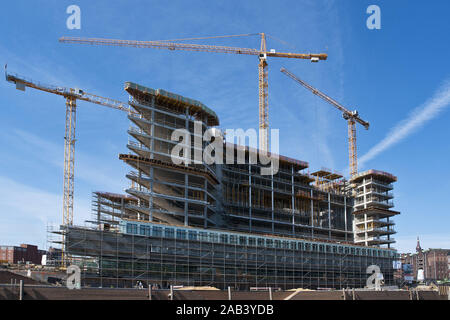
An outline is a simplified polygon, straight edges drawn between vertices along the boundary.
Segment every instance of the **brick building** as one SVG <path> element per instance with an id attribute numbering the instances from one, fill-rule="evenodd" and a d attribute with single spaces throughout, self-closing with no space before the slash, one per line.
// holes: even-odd
<path id="1" fill-rule="evenodd" d="M 431 248 L 427 250 L 421 250 L 419 238 L 416 249 L 416 253 L 411 254 L 409 253 L 401 255 L 402 264 L 412 264 L 413 274 L 414 280 L 417 280 L 418 271 L 422 268 L 423 272 L 425 281 L 432 281 L 448 279 L 450 278 L 450 265 L 449 261 L 450 253 L 450 249 Z"/>
<path id="2" fill-rule="evenodd" d="M 22 244 L 19 246 L 0 246 L 0 263 L 9 263 L 11 264 L 24 263 L 28 262 L 34 264 L 41 264 L 42 255 L 45 254 L 45 250 L 39 250 L 37 246 L 28 244 Z"/>

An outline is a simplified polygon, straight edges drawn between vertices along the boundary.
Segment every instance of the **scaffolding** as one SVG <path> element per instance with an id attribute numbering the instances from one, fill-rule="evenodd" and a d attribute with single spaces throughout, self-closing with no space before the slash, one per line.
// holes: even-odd
<path id="1" fill-rule="evenodd" d="M 119 287 L 133 287 L 139 281 L 164 288 L 174 285 L 193 286 L 213 286 L 223 290 L 230 286 L 238 290 L 247 290 L 251 287 L 279 287 L 283 289 L 301 288 L 360 288 L 365 286 L 367 277 L 366 270 L 369 265 L 376 264 L 380 267 L 387 285 L 393 283 L 392 262 L 395 258 L 395 251 L 347 244 L 328 243 L 296 239 L 231 232 L 184 227 L 178 227 L 162 224 L 133 221 L 126 221 L 122 231 L 102 230 L 70 226 L 65 227 L 67 241 L 67 249 L 73 258 L 73 263 L 78 264 L 82 272 L 82 286 Z"/>
<path id="2" fill-rule="evenodd" d="M 125 88 L 130 95 L 129 104 L 135 111 L 128 116 L 132 124 L 128 132 L 130 139 L 128 144 L 129 154 L 120 154 L 119 158 L 132 168 L 126 175 L 130 182 L 125 195 L 97 191 L 93 193 L 91 227 L 65 226 L 53 232 L 64 235 L 65 244 L 73 263 L 80 264 L 84 286 L 119 287 L 132 287 L 139 281 L 165 288 L 171 285 L 229 287 L 244 290 L 254 287 L 307 288 L 331 288 L 364 287 L 367 278 L 366 269 L 370 264 L 377 264 L 383 272 L 386 284 L 392 283 L 392 262 L 396 255 L 395 250 L 355 244 L 353 222 L 354 197 L 346 180 L 339 174 L 328 169 L 312 174 L 306 171 L 309 166 L 307 162 L 280 156 L 277 174 L 262 175 L 260 170 L 268 165 L 249 161 L 257 150 L 228 143 L 223 144 L 235 151 L 243 150 L 245 163 L 240 164 L 235 153 L 234 164 L 208 164 L 204 162 L 187 164 L 174 164 L 171 152 L 177 141 L 170 139 L 174 130 L 184 128 L 195 137 L 202 137 L 208 128 L 219 123 L 216 114 L 200 103 L 163 91 L 126 83 Z M 193 143 L 190 154 L 195 154 L 200 147 Z M 207 143 L 202 141 L 201 147 L 205 148 Z"/>

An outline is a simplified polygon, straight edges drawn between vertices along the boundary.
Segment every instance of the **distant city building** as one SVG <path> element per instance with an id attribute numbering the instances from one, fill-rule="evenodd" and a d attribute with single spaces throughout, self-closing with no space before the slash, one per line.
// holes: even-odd
<path id="1" fill-rule="evenodd" d="M 42 257 L 46 252 L 43 250 L 39 250 L 37 246 L 28 244 L 22 244 L 19 246 L 0 246 L 0 263 L 11 263 L 9 264 L 25 263 L 40 264 Z"/>
<path id="2" fill-rule="evenodd" d="M 50 247 L 46 253 L 45 257 L 42 264 L 48 265 L 52 266 L 60 264 L 60 263 L 62 256 L 62 250 L 59 248 Z"/>
<path id="3" fill-rule="evenodd" d="M 420 281 L 420 276 L 423 274 L 424 281 L 436 281 L 450 278 L 450 249 L 431 248 L 425 251 L 421 248 L 419 239 L 417 240 L 416 253 L 411 254 L 407 253 L 401 255 L 401 261 L 403 266 L 411 265 L 411 274 L 414 279 L 411 280 Z M 409 275 L 405 274 L 405 268 L 402 269 L 405 280 Z"/>

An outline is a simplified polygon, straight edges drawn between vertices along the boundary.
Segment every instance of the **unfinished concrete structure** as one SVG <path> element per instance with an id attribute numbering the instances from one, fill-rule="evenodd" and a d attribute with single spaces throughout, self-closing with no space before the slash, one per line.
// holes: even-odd
<path id="1" fill-rule="evenodd" d="M 118 157 L 133 169 L 126 175 L 131 183 L 126 196 L 96 191 L 93 198 L 94 228 L 62 226 L 68 252 L 82 264 L 84 282 L 94 285 L 130 286 L 138 281 L 167 285 L 210 285 L 222 288 L 230 286 L 245 290 L 251 287 L 310 288 L 364 287 L 367 278 L 366 267 L 374 263 L 380 267 L 387 285 L 393 282 L 392 262 L 396 257 L 396 251 L 389 248 L 379 248 L 379 242 L 362 245 L 354 242 L 354 208 L 359 210 L 352 194 L 352 188 L 342 176 L 326 168 L 310 174 L 306 171 L 308 163 L 279 155 L 279 171 L 272 175 L 261 175 L 262 164 L 248 161 L 254 150 L 233 145 L 232 149 L 243 149 L 247 161 L 243 164 L 209 164 L 201 162 L 186 165 L 173 163 L 170 152 L 178 142 L 171 140 L 172 132 L 181 128 L 201 138 L 207 129 L 220 123 L 217 115 L 202 103 L 160 89 L 156 90 L 127 82 L 124 89 L 130 94 L 129 104 L 135 111 L 128 116 L 132 124 L 128 132 L 131 138 L 128 144 L 130 154 L 122 154 Z M 201 147 L 190 143 L 191 154 L 202 152 L 207 143 L 202 141 Z"/>
<path id="2" fill-rule="evenodd" d="M 366 245 L 385 245 L 389 248 L 395 241 L 391 236 L 397 232 L 392 228 L 395 224 L 391 218 L 400 213 L 397 211 L 390 210 L 394 205 L 392 200 L 393 196 L 392 191 L 393 187 L 392 183 L 398 179 L 394 176 L 386 172 L 375 170 L 370 170 L 360 173 L 352 178 L 353 187 L 355 191 L 354 212 L 354 220 L 355 243 L 363 243 Z"/>

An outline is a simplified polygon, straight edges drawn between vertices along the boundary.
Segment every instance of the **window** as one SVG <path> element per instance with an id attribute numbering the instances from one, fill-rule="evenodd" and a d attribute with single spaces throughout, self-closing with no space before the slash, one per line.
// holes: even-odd
<path id="1" fill-rule="evenodd" d="M 141 235 L 145 235 L 145 232 L 146 226 L 142 225 L 139 226 L 139 232 L 140 230 L 139 234 Z"/>
<path id="2" fill-rule="evenodd" d="M 208 241 L 208 239 L 207 232 L 199 232 L 199 237 L 200 241 Z"/>
<path id="3" fill-rule="evenodd" d="M 131 234 L 132 232 L 132 224 L 128 223 L 127 226 L 126 231 L 127 229 L 127 233 Z"/>
<path id="4" fill-rule="evenodd" d="M 218 241 L 218 234 L 216 233 L 211 233 L 209 234 L 210 242 L 217 243 Z"/>
<path id="5" fill-rule="evenodd" d="M 273 248 L 273 243 L 274 241 L 271 239 L 267 239 L 266 242 L 266 246 L 269 248 Z M 275 244 L 276 243 L 280 241 L 279 240 L 275 240 Z"/>
<path id="6" fill-rule="evenodd" d="M 252 237 L 249 237 L 248 240 L 249 245 L 251 246 L 255 246 L 256 244 L 256 239 Z"/>
<path id="7" fill-rule="evenodd" d="M 195 231 L 188 231 L 188 236 L 189 240 L 197 240 L 197 232 Z"/>
<path id="8" fill-rule="evenodd" d="M 258 238 L 257 242 L 258 244 L 258 246 L 263 247 L 265 245 L 265 241 L 264 238 Z"/>
<path id="9" fill-rule="evenodd" d="M 162 235 L 162 227 L 153 226 L 152 232 L 153 230 L 152 235 L 155 237 L 161 237 Z"/>
<path id="10" fill-rule="evenodd" d="M 295 250 L 297 249 L 297 243 L 293 241 L 291 241 L 290 244 L 290 249 Z"/>
<path id="11" fill-rule="evenodd" d="M 247 243 L 247 238 L 243 236 L 240 236 L 239 239 L 239 244 L 242 245 L 246 245 Z"/>
<path id="12" fill-rule="evenodd" d="M 177 229 L 176 238 L 179 239 L 186 239 L 186 231 L 181 229 Z"/>
<path id="13" fill-rule="evenodd" d="M 313 244 L 312 247 L 312 251 L 316 252 L 317 250 L 318 252 L 318 248 L 317 244 Z"/>
<path id="14" fill-rule="evenodd" d="M 228 243 L 228 235 L 224 234 L 220 234 L 220 242 L 226 244 Z"/>
<path id="15" fill-rule="evenodd" d="M 279 240 L 275 240 L 275 248 L 281 248 L 281 241 Z"/>
<path id="16" fill-rule="evenodd" d="M 165 228 L 165 237 L 168 238 L 174 238 L 174 229 L 170 228 Z"/>
<path id="17" fill-rule="evenodd" d="M 230 243 L 232 244 L 236 244 L 237 242 L 237 236 L 235 235 L 230 235 Z"/>
<path id="18" fill-rule="evenodd" d="M 282 246 L 284 249 L 288 249 L 289 245 L 289 242 L 288 241 L 284 241 L 282 242 Z"/>
<path id="19" fill-rule="evenodd" d="M 127 233 L 133 234 L 137 234 L 137 225 L 135 224 L 128 223 L 127 226 Z"/>

